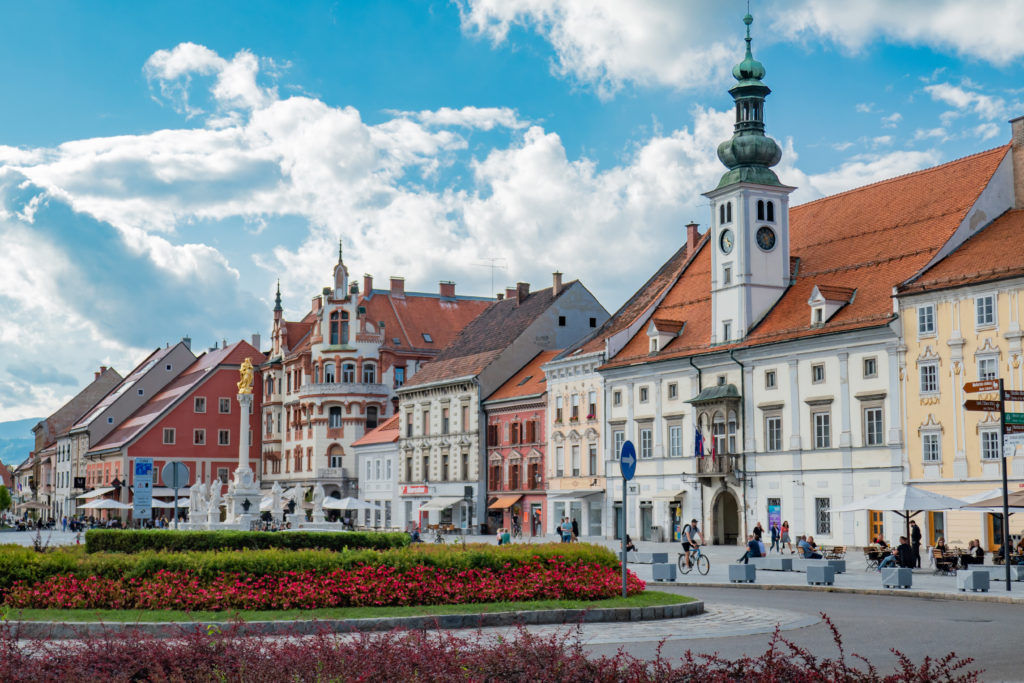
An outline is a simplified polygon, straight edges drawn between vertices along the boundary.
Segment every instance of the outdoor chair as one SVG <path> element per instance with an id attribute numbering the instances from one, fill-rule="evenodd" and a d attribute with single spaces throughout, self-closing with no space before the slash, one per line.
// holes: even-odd
<path id="1" fill-rule="evenodd" d="M 869 547 L 864 548 L 864 552 L 866 563 L 866 570 L 872 570 L 877 569 L 880 562 L 883 556 L 881 550 L 875 547 Z"/>
<path id="2" fill-rule="evenodd" d="M 823 549 L 823 555 L 824 559 L 840 560 L 845 558 L 846 550 L 846 546 L 833 546 L 827 549 Z"/>
<path id="3" fill-rule="evenodd" d="M 941 551 L 933 548 L 932 553 L 935 569 L 933 574 L 950 575 L 956 575 L 955 559 L 943 555 Z"/>

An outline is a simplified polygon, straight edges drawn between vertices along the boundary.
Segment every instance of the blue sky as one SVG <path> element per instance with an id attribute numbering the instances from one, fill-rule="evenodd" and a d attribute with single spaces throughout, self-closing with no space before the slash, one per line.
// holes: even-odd
<path id="1" fill-rule="evenodd" d="M 0 114 L 0 421 L 47 414 L 80 389 L 100 364 L 126 372 L 152 349 L 190 334 L 199 348 L 268 331 L 274 283 L 280 278 L 287 314 L 298 317 L 329 278 L 340 234 L 353 274 L 404 275 L 409 289 L 434 291 L 440 279 L 456 280 L 458 292 L 484 295 L 491 289 L 487 258 L 503 259 L 494 287 L 525 280 L 543 287 L 556 269 L 581 280 L 613 311 L 679 244 L 686 221 L 709 222 L 703 197 L 723 171 L 713 152 L 731 133 L 730 68 L 742 58 L 744 2 L 657 0 L 415 0 L 363 2 L 6 3 L 0 9 L 0 78 L 6 101 Z M 1006 143 L 1009 117 L 1024 114 L 1021 89 L 1024 10 L 1017 2 L 754 1 L 754 53 L 767 67 L 767 130 L 785 149 L 778 173 L 802 202 Z"/>

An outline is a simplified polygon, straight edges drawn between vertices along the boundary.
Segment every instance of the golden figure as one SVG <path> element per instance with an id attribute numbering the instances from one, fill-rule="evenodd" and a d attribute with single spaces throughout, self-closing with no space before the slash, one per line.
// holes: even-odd
<path id="1" fill-rule="evenodd" d="M 251 359 L 247 357 L 244 361 L 240 368 L 240 379 L 237 384 L 238 394 L 252 394 L 252 390 L 254 378 L 254 371 Z"/>

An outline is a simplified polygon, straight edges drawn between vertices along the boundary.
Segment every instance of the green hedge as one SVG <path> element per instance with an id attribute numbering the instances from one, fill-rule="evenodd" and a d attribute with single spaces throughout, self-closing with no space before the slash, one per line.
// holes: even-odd
<path id="1" fill-rule="evenodd" d="M 615 567 L 619 566 L 616 555 L 608 549 L 595 545 L 551 543 L 499 546 L 469 543 L 466 547 L 426 544 L 380 551 L 361 549 L 344 549 L 340 551 L 271 549 L 246 552 L 194 552 L 86 553 L 82 546 L 63 547 L 47 553 L 38 553 L 20 546 L 0 546 L 0 594 L 17 580 L 36 582 L 58 574 L 74 574 L 80 577 L 99 576 L 108 578 L 148 576 L 160 570 L 191 570 L 207 578 L 223 572 L 234 572 L 258 575 L 291 571 L 324 571 L 361 565 L 385 565 L 404 569 L 419 565 L 464 569 L 475 568 L 499 568 L 509 565 L 519 565 L 559 557 L 571 563 L 594 563 Z"/>
<path id="2" fill-rule="evenodd" d="M 150 550 L 174 552 L 184 552 L 218 550 L 259 550 L 276 548 L 292 550 L 305 549 L 320 549 L 338 551 L 345 549 L 374 549 L 381 550 L 404 547 L 409 544 L 409 535 L 404 533 L 356 532 L 287 532 L 215 531 L 135 530 L 115 530 L 93 529 L 86 532 L 86 548 L 89 553 L 103 552 L 138 553 Z"/>

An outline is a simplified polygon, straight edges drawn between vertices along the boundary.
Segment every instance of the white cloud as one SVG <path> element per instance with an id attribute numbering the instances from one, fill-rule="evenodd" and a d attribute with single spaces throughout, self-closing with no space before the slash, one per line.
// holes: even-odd
<path id="1" fill-rule="evenodd" d="M 923 89 L 931 95 L 934 100 L 946 103 L 964 111 L 969 111 L 986 120 L 1005 119 L 1008 115 L 1008 108 L 1004 99 L 969 90 L 947 83 L 928 85 Z"/>
<path id="2" fill-rule="evenodd" d="M 397 116 L 415 119 L 428 126 L 455 126 L 473 128 L 488 131 L 496 128 L 519 129 L 527 127 L 529 123 L 525 121 L 521 121 L 514 109 L 503 107 L 480 107 L 469 106 L 458 109 L 443 107 L 435 111 L 403 112 L 391 112 Z"/>
<path id="3" fill-rule="evenodd" d="M 891 145 L 893 141 L 892 136 L 888 135 L 882 136 L 877 136 L 872 139 L 872 143 L 874 147 L 887 146 Z"/>
<path id="4" fill-rule="evenodd" d="M 983 141 L 997 137 L 1003 132 L 1000 126 L 991 122 L 987 122 L 979 125 L 972 129 L 971 134 L 979 138 Z"/>
<path id="5" fill-rule="evenodd" d="M 915 141 L 925 140 L 935 138 L 942 140 L 948 139 L 948 134 L 946 129 L 939 127 L 930 129 L 917 129 L 914 134 L 912 140 Z"/>
<path id="6" fill-rule="evenodd" d="M 895 112 L 887 116 L 883 116 L 881 120 L 884 128 L 895 128 L 903 118 L 901 113 Z"/>
<path id="7" fill-rule="evenodd" d="M 876 111 L 874 103 L 859 103 L 855 105 L 855 111 L 859 113 L 871 113 Z"/>
<path id="8" fill-rule="evenodd" d="M 793 196 L 793 203 L 801 203 L 915 171 L 937 164 L 941 161 L 941 156 L 935 149 L 927 151 L 898 151 L 881 155 L 858 155 L 842 163 L 839 167 L 823 173 L 808 175 L 794 168 L 786 173 L 786 183 L 799 186 Z"/>

